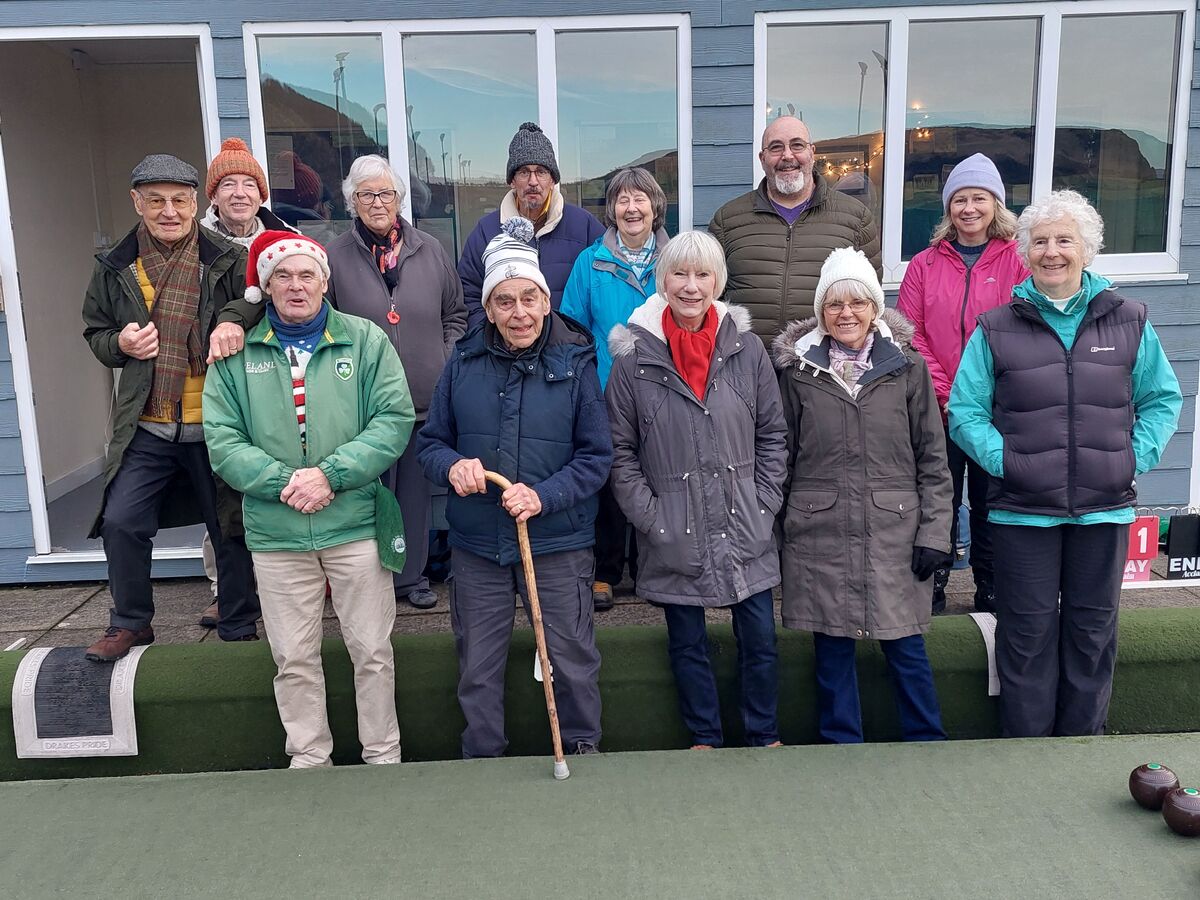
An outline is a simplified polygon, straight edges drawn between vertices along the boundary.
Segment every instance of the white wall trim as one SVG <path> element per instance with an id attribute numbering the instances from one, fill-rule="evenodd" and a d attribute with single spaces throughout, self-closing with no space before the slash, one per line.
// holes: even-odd
<path id="1" fill-rule="evenodd" d="M 51 503 L 74 490 L 103 475 L 105 459 L 101 456 L 93 459 L 54 480 L 46 482 L 45 493 L 47 503 Z"/>
<path id="2" fill-rule="evenodd" d="M 884 212 L 881 232 L 885 281 L 900 281 L 908 265 L 900 260 L 902 212 L 908 31 L 910 21 L 1031 18 L 1040 19 L 1037 93 L 1034 106 L 1035 141 L 1031 193 L 1035 198 L 1049 191 L 1051 184 L 1062 21 L 1067 17 L 1169 13 L 1182 15 L 1173 113 L 1171 171 L 1169 176 L 1165 252 L 1131 254 L 1100 254 L 1091 268 L 1108 276 L 1139 276 L 1178 273 L 1181 243 L 1183 196 L 1195 48 L 1196 0 L 1045 0 L 1041 2 L 931 6 L 912 5 L 859 9 L 800 10 L 756 13 L 754 24 L 754 132 L 757 137 L 766 127 L 767 78 L 766 67 L 767 29 L 772 25 L 886 23 L 889 27 L 889 70 L 885 135 Z M 763 176 L 755 143 L 751 148 L 755 183 Z"/>

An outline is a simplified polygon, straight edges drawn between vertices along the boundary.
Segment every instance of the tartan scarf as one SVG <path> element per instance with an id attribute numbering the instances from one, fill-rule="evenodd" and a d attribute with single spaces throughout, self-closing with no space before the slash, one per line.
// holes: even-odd
<path id="1" fill-rule="evenodd" d="M 154 300 L 150 317 L 158 332 L 159 352 L 155 360 L 152 386 L 143 413 L 154 418 L 174 417 L 181 400 L 185 375 L 202 375 L 205 370 L 206 349 L 200 332 L 199 316 L 201 268 L 199 257 L 198 226 L 194 220 L 190 234 L 172 248 L 168 248 L 151 236 L 144 223 L 140 223 L 137 230 L 139 253 L 146 275 L 154 289 Z"/>
<path id="2" fill-rule="evenodd" d="M 371 252 L 377 267 L 384 279 L 389 291 L 394 290 L 398 283 L 397 261 L 402 239 L 401 219 L 398 217 L 385 236 L 378 235 L 365 225 L 360 218 L 356 220 L 356 226 Z"/>
<path id="3" fill-rule="evenodd" d="M 674 364 L 679 374 L 689 386 L 698 399 L 703 400 L 718 327 L 718 316 L 715 308 L 710 305 L 700 330 L 692 333 L 676 324 L 669 306 L 664 310 L 661 322 Z"/>

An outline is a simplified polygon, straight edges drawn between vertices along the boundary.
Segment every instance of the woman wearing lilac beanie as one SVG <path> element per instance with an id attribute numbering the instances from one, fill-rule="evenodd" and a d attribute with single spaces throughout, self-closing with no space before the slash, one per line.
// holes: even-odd
<path id="1" fill-rule="evenodd" d="M 1016 216 L 1005 207 L 1005 187 L 995 163 L 978 152 L 956 165 L 943 187 L 944 216 L 932 234 L 930 247 L 912 258 L 900 287 L 897 309 L 916 326 L 912 344 L 928 365 L 945 425 L 945 409 L 964 347 L 976 326 L 976 316 L 1012 300 L 1012 289 L 1030 274 L 1017 254 L 1015 240 Z M 970 508 L 971 548 L 970 562 L 976 587 L 974 602 L 976 611 L 995 612 L 991 545 L 986 512 L 987 473 L 947 436 L 947 453 L 954 490 L 952 535 L 957 534 L 957 518 L 964 494 L 964 473 Z M 944 611 L 948 568 L 935 573 L 933 613 Z"/>

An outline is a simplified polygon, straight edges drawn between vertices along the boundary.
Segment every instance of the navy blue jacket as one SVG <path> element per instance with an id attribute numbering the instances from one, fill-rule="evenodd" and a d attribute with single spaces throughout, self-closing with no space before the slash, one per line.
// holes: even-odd
<path id="1" fill-rule="evenodd" d="M 592 547 L 598 492 L 607 479 L 612 457 L 610 426 L 596 370 L 594 341 L 576 321 L 551 312 L 538 343 L 517 356 L 506 349 L 490 322 L 469 330 L 459 342 L 436 387 L 425 425 L 417 436 L 418 458 L 426 475 L 434 484 L 447 485 L 449 468 L 461 458 L 479 458 L 485 468 L 536 490 L 543 510 L 527 522 L 534 555 Z M 514 520 L 499 503 L 499 489 L 489 484 L 488 493 L 460 497 L 451 489 L 446 506 L 451 545 L 505 565 L 520 564 Z"/>
<path id="2" fill-rule="evenodd" d="M 558 310 L 565 286 L 577 257 L 605 233 L 605 227 L 590 213 L 580 207 L 564 202 L 562 218 L 551 232 L 534 239 L 534 243 L 539 255 L 539 267 L 550 289 L 552 309 Z M 464 291 L 464 300 L 468 313 L 468 329 L 485 320 L 481 295 L 485 272 L 482 260 L 482 254 L 487 245 L 501 230 L 500 211 L 496 210 L 480 219 L 464 245 L 458 268 Z"/>

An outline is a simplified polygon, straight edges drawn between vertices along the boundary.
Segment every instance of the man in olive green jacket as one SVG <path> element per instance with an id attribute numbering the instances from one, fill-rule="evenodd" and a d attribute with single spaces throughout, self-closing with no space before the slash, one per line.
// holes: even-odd
<path id="1" fill-rule="evenodd" d="M 246 298 L 261 296 L 259 284 L 270 298 L 264 318 L 247 333 L 244 352 L 213 367 L 204 389 L 205 432 L 213 465 L 220 477 L 244 494 L 243 510 L 247 543 L 253 555 L 267 636 L 278 668 L 275 690 L 292 769 L 331 765 L 332 739 L 327 719 L 320 650 L 326 578 L 355 672 L 356 702 L 363 760 L 374 765 L 400 761 L 399 731 L 394 700 L 394 662 L 390 636 L 396 617 L 390 567 L 402 566 L 405 546 L 394 495 L 380 486 L 379 477 L 404 452 L 412 429 L 415 413 L 401 362 L 384 331 L 369 321 L 336 312 L 324 299 L 330 270 L 324 248 L 304 236 L 269 230 L 255 239 L 250 248 Z"/>
<path id="2" fill-rule="evenodd" d="M 822 266 L 832 250 L 846 246 L 862 250 L 882 277 L 879 231 L 871 211 L 856 199 L 833 189 L 814 169 L 815 151 L 806 125 L 796 117 L 782 116 L 772 121 L 763 134 L 759 158 L 766 176 L 757 188 L 732 200 L 717 210 L 708 226 L 710 234 L 721 243 L 727 258 L 728 280 L 723 301 L 745 308 L 752 316 L 752 330 L 768 347 L 789 321 L 812 318 L 814 295 Z"/>

